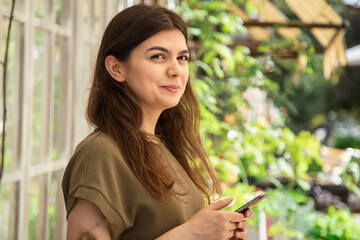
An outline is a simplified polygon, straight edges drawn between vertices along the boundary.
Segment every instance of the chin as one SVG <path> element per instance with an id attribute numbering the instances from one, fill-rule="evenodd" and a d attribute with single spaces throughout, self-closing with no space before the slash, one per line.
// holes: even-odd
<path id="1" fill-rule="evenodd" d="M 176 101 L 167 102 L 167 103 L 163 105 L 165 110 L 168 109 L 175 107 L 179 104 L 180 100 Z"/>

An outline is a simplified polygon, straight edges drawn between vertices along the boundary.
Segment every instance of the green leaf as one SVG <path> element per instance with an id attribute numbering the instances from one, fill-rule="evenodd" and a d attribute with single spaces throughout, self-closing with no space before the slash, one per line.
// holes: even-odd
<path id="1" fill-rule="evenodd" d="M 206 74 L 210 76 L 213 75 L 213 71 L 211 67 L 206 63 L 202 61 L 197 61 L 196 64 L 203 69 L 206 73 Z"/>
<path id="2" fill-rule="evenodd" d="M 201 30 L 201 29 L 193 27 L 188 27 L 188 34 L 191 36 L 200 36 L 202 31 Z"/>

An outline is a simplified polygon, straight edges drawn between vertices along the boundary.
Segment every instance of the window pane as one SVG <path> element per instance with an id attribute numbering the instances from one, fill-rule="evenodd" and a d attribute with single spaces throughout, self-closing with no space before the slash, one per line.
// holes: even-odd
<path id="1" fill-rule="evenodd" d="M 56 160 L 60 157 L 63 152 L 65 146 L 67 111 L 66 107 L 67 91 L 68 68 L 68 39 L 64 37 L 58 36 L 56 37 L 55 58 L 54 78 L 53 83 L 53 117 L 52 132 L 53 144 L 51 158 L 52 160 Z"/>
<path id="2" fill-rule="evenodd" d="M 135 0 L 127 0 L 127 6 L 131 6 L 135 4 Z"/>
<path id="3" fill-rule="evenodd" d="M 22 85 L 20 83 L 22 75 L 23 57 L 23 44 L 21 40 L 24 29 L 22 24 L 14 20 L 12 26 L 8 51 L 7 74 L 6 99 L 7 116 L 6 123 L 5 155 L 5 171 L 10 171 L 18 168 L 20 164 L 18 159 L 17 152 L 20 147 L 18 135 L 21 133 L 20 125 L 18 121 L 21 119 L 20 113 L 21 109 L 22 96 L 19 92 Z M 3 19 L 2 24 L 2 34 L 3 38 L 2 40 L 1 59 L 4 59 L 6 39 L 7 35 L 8 23 L 9 23 L 8 19 Z M 0 105 L 1 117 L 3 110 L 3 96 L 1 90 L 0 97 Z M 2 131 L 2 118 L 0 121 L 0 134 Z M 1 74 L 0 78 L 2 83 L 3 74 Z"/>
<path id="4" fill-rule="evenodd" d="M 46 221 L 45 223 L 46 217 L 46 208 L 47 200 L 46 202 L 47 194 L 47 175 L 41 175 L 32 178 L 29 185 L 29 203 L 28 222 L 29 226 L 28 233 L 28 239 L 32 239 L 36 240 L 47 239 L 45 235 L 46 231 Z"/>
<path id="5" fill-rule="evenodd" d="M 64 239 L 62 228 L 65 221 L 65 209 L 63 201 L 63 197 L 62 193 L 61 182 L 63 174 L 63 170 L 59 170 L 61 171 L 54 172 L 52 175 L 49 191 L 49 203 L 48 208 L 49 230 L 49 239 L 51 240 Z"/>
<path id="6" fill-rule="evenodd" d="M 35 0 L 35 17 L 45 20 L 50 20 L 51 12 L 50 6 L 51 0 Z"/>
<path id="7" fill-rule="evenodd" d="M 119 12 L 119 7 L 121 0 L 109 0 L 109 4 L 111 7 L 110 11 L 111 9 L 111 11 L 109 16 L 107 16 L 109 20 L 110 19 L 114 16 Z"/>
<path id="8" fill-rule="evenodd" d="M 83 57 L 81 63 L 81 74 L 76 84 L 77 84 L 75 114 L 76 115 L 74 123 L 75 139 L 75 143 L 77 143 L 89 133 L 90 129 L 89 125 L 85 118 L 85 114 L 87 99 L 91 85 L 91 76 L 94 62 L 90 60 L 95 59 L 94 54 L 95 54 L 94 47 L 90 44 L 85 43 L 83 46 Z"/>
<path id="9" fill-rule="evenodd" d="M 104 5 L 102 1 L 103 0 L 95 0 L 94 15 L 94 36 L 100 38 L 103 33 L 103 19 L 106 17 L 102 14 L 104 13 L 103 7 L 104 9 Z"/>
<path id="10" fill-rule="evenodd" d="M 19 183 L 18 182 L 14 183 L 1 184 L 0 199 L 0 239 L 18 239 L 17 235 L 17 231 L 16 227 L 18 226 L 19 208 Z"/>
<path id="11" fill-rule="evenodd" d="M 54 3 L 55 17 L 56 15 L 55 20 L 56 24 L 64 26 L 68 26 L 69 24 L 69 0 L 55 0 Z"/>
<path id="12" fill-rule="evenodd" d="M 82 8 L 82 30 L 84 38 L 91 36 L 92 20 L 92 0 L 83 0 Z"/>
<path id="13" fill-rule="evenodd" d="M 33 55 L 34 65 L 33 105 L 32 118 L 32 163 L 34 164 L 39 163 L 42 159 L 43 149 L 46 145 L 44 139 L 46 126 L 45 117 L 46 97 L 47 83 L 49 67 L 49 45 L 50 34 L 47 32 L 39 29 L 35 29 L 35 39 Z"/>
<path id="14" fill-rule="evenodd" d="M 24 5 L 24 1 L 26 0 L 16 0 L 15 6 L 15 10 L 22 12 L 24 12 L 25 7 Z M 12 0 L 3 0 L 4 7 L 5 6 L 10 8 L 12 4 Z"/>
<path id="15" fill-rule="evenodd" d="M 130 5 L 127 4 L 127 0 L 118 0 L 118 12 L 122 10 L 128 6 Z"/>

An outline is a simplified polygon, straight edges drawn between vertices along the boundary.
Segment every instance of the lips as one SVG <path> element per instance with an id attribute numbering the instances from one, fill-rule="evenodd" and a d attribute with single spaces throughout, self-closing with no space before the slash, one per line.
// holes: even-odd
<path id="1" fill-rule="evenodd" d="M 180 86 L 178 85 L 166 85 L 161 87 L 168 91 L 172 93 L 176 93 L 180 90 Z"/>

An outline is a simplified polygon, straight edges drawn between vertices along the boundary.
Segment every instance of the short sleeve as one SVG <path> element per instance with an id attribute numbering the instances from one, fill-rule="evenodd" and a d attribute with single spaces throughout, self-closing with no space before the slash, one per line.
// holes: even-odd
<path id="1" fill-rule="evenodd" d="M 100 133 L 91 135 L 79 144 L 65 171 L 63 179 L 63 189 L 67 213 L 69 214 L 77 198 L 81 198 L 94 204 L 102 213 L 108 221 L 111 227 L 112 235 L 112 239 L 118 239 L 122 232 L 132 226 L 135 218 L 129 210 L 132 207 L 126 205 L 132 202 L 126 196 L 131 187 L 131 183 L 134 177 L 130 170 L 124 161 L 118 148 L 111 138 L 103 133 Z"/>

